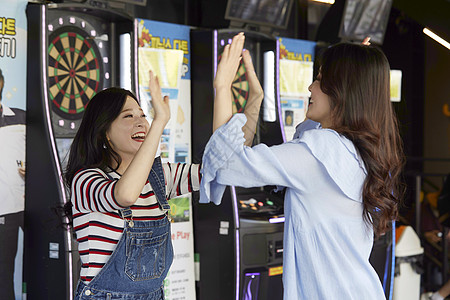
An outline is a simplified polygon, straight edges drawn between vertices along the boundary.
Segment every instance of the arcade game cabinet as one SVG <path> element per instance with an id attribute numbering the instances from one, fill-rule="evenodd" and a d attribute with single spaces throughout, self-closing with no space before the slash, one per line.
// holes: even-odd
<path id="1" fill-rule="evenodd" d="M 76 288 L 80 265 L 75 239 L 69 219 L 63 208 L 70 199 L 62 178 L 71 143 L 78 129 L 86 106 L 91 98 L 104 88 L 121 85 L 136 91 L 135 52 L 135 30 L 134 19 L 121 11 L 111 8 L 109 1 L 92 1 L 85 4 L 71 2 L 67 3 L 29 4 L 27 9 L 28 27 L 27 121 L 29 125 L 27 135 L 27 164 L 25 228 L 24 279 L 28 299 L 73 299 L 72 291 Z M 120 79 L 120 73 L 132 74 L 126 83 Z M 129 61 L 120 63 L 120 57 L 128 57 Z"/>
<path id="2" fill-rule="evenodd" d="M 199 265 L 199 280 L 197 286 L 197 299 L 282 299 L 283 243 L 284 218 L 283 211 L 283 195 L 272 193 L 273 187 L 260 187 L 247 189 L 230 186 L 226 189 L 220 205 L 210 204 L 194 204 L 194 224 L 195 250 Z M 228 0 L 224 19 L 230 20 L 230 29 L 210 30 L 195 30 L 191 31 L 192 74 L 192 154 L 194 163 L 200 162 L 207 142 L 212 132 L 212 123 L 214 92 L 213 81 L 223 48 L 239 32 L 244 31 L 246 37 L 244 47 L 251 54 L 255 70 L 265 92 L 265 96 L 254 141 L 254 144 L 264 143 L 270 146 L 284 142 L 284 131 L 280 108 L 279 79 L 279 44 L 272 33 L 275 28 L 287 28 L 293 1 L 289 0 L 272 1 Z M 245 68 L 241 62 L 232 87 L 234 112 L 244 112 L 249 93 L 249 88 Z"/>
<path id="3" fill-rule="evenodd" d="M 272 193 L 272 187 L 261 187 L 249 189 L 234 187 L 227 187 L 221 205 L 209 204 L 194 204 L 195 251 L 198 258 L 200 269 L 197 290 L 198 299 L 282 299 L 282 292 L 283 222 L 283 197 Z M 219 30 L 191 30 L 192 76 L 192 145 L 193 163 L 200 163 L 204 149 L 212 131 L 213 102 L 214 98 L 213 79 L 224 46 L 230 42 L 233 36 L 242 30 L 223 29 Z M 273 88 L 273 122 L 267 122 L 260 118 L 254 143 L 264 143 L 268 145 L 283 143 L 282 131 L 283 126 L 279 113 L 279 103 L 277 91 L 277 60 L 266 57 L 278 57 L 278 46 L 276 38 L 257 32 L 245 31 L 246 38 L 244 46 L 250 53 L 258 76 L 265 90 Z M 234 97 L 233 112 L 243 112 L 249 95 L 249 88 L 244 66 L 241 62 L 232 88 Z M 264 76 L 264 72 L 274 74 L 271 76 Z"/>

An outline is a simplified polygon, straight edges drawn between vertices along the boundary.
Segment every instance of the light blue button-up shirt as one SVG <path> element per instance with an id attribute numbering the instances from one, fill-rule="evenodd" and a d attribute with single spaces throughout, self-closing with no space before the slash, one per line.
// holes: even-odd
<path id="1" fill-rule="evenodd" d="M 373 229 L 363 221 L 362 189 L 366 174 L 364 164 L 352 142 L 331 129 L 322 129 L 316 122 L 308 121 L 299 126 L 292 142 L 270 147 L 260 144 L 251 148 L 243 145 L 244 140 L 242 128 L 246 121 L 245 114 L 236 114 L 228 123 L 216 130 L 206 147 L 203 159 L 202 179 L 200 193 L 200 202 L 220 204 L 226 185 L 253 187 L 268 185 L 275 185 L 286 188 L 284 212 L 285 212 L 283 280 L 285 300 L 324 300 L 328 299 L 347 300 L 380 300 L 385 298 L 381 283 L 377 274 L 369 262 L 369 258 L 373 243 Z"/>

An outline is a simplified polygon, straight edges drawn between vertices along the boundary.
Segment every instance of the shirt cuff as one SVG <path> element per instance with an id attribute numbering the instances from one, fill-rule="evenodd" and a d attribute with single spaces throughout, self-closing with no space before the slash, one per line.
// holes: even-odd
<path id="1" fill-rule="evenodd" d="M 228 160 L 236 153 L 240 152 L 243 150 L 245 138 L 242 129 L 247 120 L 244 114 L 239 113 L 234 115 L 229 122 L 217 129 L 211 137 L 205 148 L 202 160 L 202 167 L 201 171 L 202 177 L 200 189 L 200 203 L 207 203 L 212 202 L 218 205 L 221 203 L 222 197 L 225 190 L 226 186 L 217 182 L 217 175 L 220 169 L 226 169 Z"/>

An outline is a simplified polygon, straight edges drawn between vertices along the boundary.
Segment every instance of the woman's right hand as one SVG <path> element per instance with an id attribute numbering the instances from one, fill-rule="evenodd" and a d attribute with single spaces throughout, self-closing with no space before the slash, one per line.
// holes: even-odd
<path id="1" fill-rule="evenodd" d="M 160 86 L 158 77 L 154 75 L 152 71 L 149 71 L 150 78 L 149 83 L 150 94 L 152 99 L 152 104 L 154 111 L 155 115 L 154 116 L 154 120 L 162 121 L 166 125 L 170 118 L 170 112 L 169 99 L 168 95 L 163 97 Z"/>
<path id="2" fill-rule="evenodd" d="M 257 105 L 260 105 L 262 100 L 264 97 L 264 92 L 262 87 L 256 74 L 250 53 L 246 50 L 244 50 L 242 55 L 248 79 L 249 85 L 249 98 L 247 102 L 247 106 L 254 102 L 257 102 Z"/>

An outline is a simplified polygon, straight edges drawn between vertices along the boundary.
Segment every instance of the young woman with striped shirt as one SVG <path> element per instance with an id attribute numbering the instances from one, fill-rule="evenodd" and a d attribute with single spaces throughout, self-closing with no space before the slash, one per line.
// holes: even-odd
<path id="1" fill-rule="evenodd" d="M 164 296 L 162 285 L 173 259 L 173 253 L 168 216 L 169 205 L 166 199 L 198 190 L 201 178 L 200 165 L 192 164 L 170 163 L 162 164 L 159 156 L 155 158 L 162 133 L 170 117 L 168 96 L 162 97 L 158 80 L 150 71 L 150 80 L 149 84 L 155 116 L 150 127 L 135 96 L 129 91 L 117 88 L 110 88 L 100 92 L 90 100 L 83 117 L 82 123 L 72 144 L 65 178 L 67 186 L 70 187 L 74 227 L 79 245 L 79 251 L 82 263 L 80 278 L 75 297 L 76 300 L 95 299 L 163 300 Z M 247 146 L 252 143 L 263 93 L 249 56 L 243 60 L 248 71 L 250 95 L 245 112 L 248 121 L 243 128 Z M 227 55 L 221 60 L 227 62 Z"/>
<path id="2" fill-rule="evenodd" d="M 150 127 L 135 96 L 129 91 L 117 88 L 110 88 L 102 91 L 94 96 L 87 106 L 82 122 L 71 147 L 66 174 L 66 183 L 70 187 L 74 227 L 79 245 L 79 252 L 82 264 L 80 279 L 76 293 L 75 299 L 164 299 L 162 284 L 173 259 L 173 254 L 168 213 L 169 207 L 167 199 L 199 189 L 199 165 L 175 163 L 161 163 L 160 157 L 155 157 L 161 136 L 170 116 L 168 96 L 162 97 L 158 80 L 151 72 L 150 77 L 150 88 L 155 116 Z"/>

